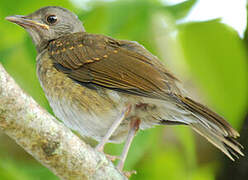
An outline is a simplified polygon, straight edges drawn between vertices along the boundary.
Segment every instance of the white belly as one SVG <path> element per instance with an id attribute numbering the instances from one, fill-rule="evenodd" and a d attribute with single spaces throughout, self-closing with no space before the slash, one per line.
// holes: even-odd
<path id="1" fill-rule="evenodd" d="M 83 111 L 83 108 L 63 98 L 59 100 L 56 98 L 48 96 L 47 97 L 55 115 L 61 120 L 65 123 L 65 125 L 72 129 L 76 131 L 81 135 L 93 138 L 98 141 L 100 141 L 107 131 L 123 110 L 126 106 L 125 100 L 117 95 L 119 94 L 115 94 L 115 98 L 119 99 L 118 104 L 115 108 L 112 108 L 107 111 L 103 111 L 102 110 L 103 114 L 99 114 L 97 110 L 95 111 L 89 107 L 90 111 Z M 127 134 L 128 130 L 128 119 L 123 121 L 110 140 L 112 142 L 122 142 L 125 138 Z M 101 106 L 97 107 L 101 109 Z"/>

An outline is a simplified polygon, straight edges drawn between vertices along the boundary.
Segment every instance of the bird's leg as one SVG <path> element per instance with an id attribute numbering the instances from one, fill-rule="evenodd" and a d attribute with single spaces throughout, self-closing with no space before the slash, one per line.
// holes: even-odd
<path id="1" fill-rule="evenodd" d="M 128 115 L 131 109 L 131 105 L 128 105 L 126 109 L 121 113 L 120 117 L 117 118 L 111 126 L 103 138 L 96 147 L 96 151 L 97 150 L 102 152 L 104 150 L 104 146 L 108 141 L 109 139 L 117 128 L 118 128 L 120 124 Z"/>
<path id="2" fill-rule="evenodd" d="M 117 166 L 117 168 L 121 171 L 122 171 L 127 155 L 131 144 L 134 137 L 136 133 L 139 129 L 140 121 L 140 119 L 136 117 L 133 117 L 130 123 L 130 129 L 128 133 L 127 137 L 122 153 L 120 157 L 120 160 Z"/>

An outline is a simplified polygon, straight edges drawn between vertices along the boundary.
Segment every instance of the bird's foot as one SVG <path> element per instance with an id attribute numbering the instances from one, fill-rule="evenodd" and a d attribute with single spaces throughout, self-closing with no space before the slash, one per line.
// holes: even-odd
<path id="1" fill-rule="evenodd" d="M 123 171 L 122 173 L 129 179 L 133 174 L 137 174 L 137 171 L 133 170 L 131 171 Z"/>
<path id="2" fill-rule="evenodd" d="M 113 162 L 114 162 L 119 159 L 121 158 L 118 156 L 111 155 L 107 154 L 104 155 L 108 158 L 106 159 L 108 159 Z"/>

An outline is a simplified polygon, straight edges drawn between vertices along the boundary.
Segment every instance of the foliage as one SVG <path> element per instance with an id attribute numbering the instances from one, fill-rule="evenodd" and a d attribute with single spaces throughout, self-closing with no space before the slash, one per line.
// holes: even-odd
<path id="1" fill-rule="evenodd" d="M 159 53 L 157 39 L 153 37 L 157 32 L 154 26 L 154 20 L 158 15 L 171 23 L 178 33 L 176 38 L 170 37 L 175 44 L 179 44 L 181 48 L 174 48 L 175 52 L 183 55 L 186 66 L 190 71 L 194 83 L 200 87 L 209 104 L 217 111 L 225 117 L 236 127 L 241 127 L 242 119 L 247 108 L 248 76 L 246 55 L 242 40 L 232 28 L 221 23 L 217 20 L 206 22 L 198 22 L 179 25 L 176 22 L 187 15 L 197 0 L 189 0 L 176 5 L 166 5 L 158 0 L 118 0 L 109 2 L 105 1 L 93 1 L 83 4 L 83 10 L 71 2 L 64 0 L 56 0 L 52 2 L 47 0 L 39 1 L 26 0 L 24 1 L 10 0 L 1 2 L 0 11 L 0 18 L 14 14 L 27 14 L 43 6 L 50 5 L 59 5 L 75 11 L 83 22 L 88 32 L 105 34 L 117 38 L 137 41 L 142 44 L 153 53 L 163 59 L 163 55 Z M 218 163 L 216 152 L 207 147 L 212 146 L 201 138 L 203 148 L 197 144 L 191 131 L 186 127 L 157 127 L 138 134 L 133 143 L 127 160 L 126 169 L 135 169 L 139 172 L 131 179 L 182 179 L 209 180 L 213 179 Z M 0 21 L 0 32 L 2 36 L 0 43 L 0 61 L 23 89 L 45 108 L 52 113 L 47 102 L 36 77 L 35 68 L 35 60 L 36 52 L 31 40 L 23 29 L 6 21 Z M 0 179 L 12 180 L 31 179 L 58 179 L 48 171 L 48 170 L 29 158 L 19 159 L 17 153 L 13 153 L 15 146 L 1 146 L 10 140 L 5 137 L 0 139 Z M 117 154 L 121 152 L 122 145 L 114 145 L 110 144 L 106 147 L 106 151 L 112 154 Z M 160 47 L 171 46 L 164 42 L 159 41 Z M 205 155 L 197 151 L 207 152 L 207 161 Z M 173 60 L 181 63 L 179 59 Z"/>
<path id="2" fill-rule="evenodd" d="M 242 122 L 242 117 L 247 109 L 247 93 L 248 89 L 247 85 L 248 79 L 247 80 L 248 74 L 246 54 L 244 44 L 236 32 L 231 28 L 223 24 L 219 20 L 197 23 L 190 23 L 180 27 L 179 37 L 187 63 L 189 64 L 190 70 L 195 78 L 205 91 L 210 102 L 214 104 L 213 106 L 237 128 Z"/>

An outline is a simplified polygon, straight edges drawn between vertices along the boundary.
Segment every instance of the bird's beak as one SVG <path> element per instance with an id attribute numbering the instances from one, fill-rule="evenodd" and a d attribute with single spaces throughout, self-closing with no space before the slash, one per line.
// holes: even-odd
<path id="1" fill-rule="evenodd" d="M 9 16 L 5 18 L 5 19 L 9 21 L 17 24 L 25 28 L 33 28 L 31 27 L 37 28 L 41 28 L 47 30 L 49 29 L 49 26 L 48 25 L 37 22 L 34 20 L 28 19 L 28 17 L 24 16 L 17 15 L 13 16 Z"/>

